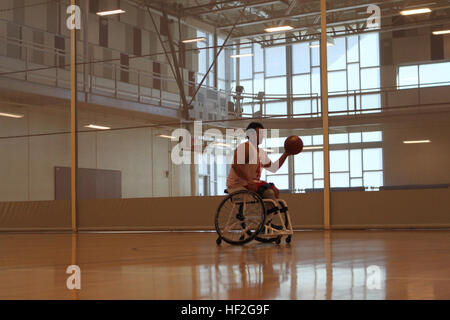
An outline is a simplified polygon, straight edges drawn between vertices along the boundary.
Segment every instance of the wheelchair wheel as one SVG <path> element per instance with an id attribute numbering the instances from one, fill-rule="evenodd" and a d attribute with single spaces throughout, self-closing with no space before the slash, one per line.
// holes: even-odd
<path id="1" fill-rule="evenodd" d="M 244 244 L 249 242 L 255 238 L 260 233 L 264 226 L 265 216 L 265 207 L 261 198 L 255 193 L 246 190 L 242 190 L 231 194 L 222 201 L 217 210 L 215 218 L 215 227 L 219 237 L 229 244 Z"/>

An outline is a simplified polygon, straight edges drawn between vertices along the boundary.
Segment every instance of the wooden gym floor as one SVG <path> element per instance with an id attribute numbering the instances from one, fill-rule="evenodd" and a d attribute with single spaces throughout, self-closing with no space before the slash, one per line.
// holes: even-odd
<path id="1" fill-rule="evenodd" d="M 125 233 L 81 233 L 74 235 L 67 233 L 0 233 L 0 299 L 450 299 L 450 230 L 419 231 L 304 231 L 295 233 L 291 244 L 271 245 L 252 242 L 244 246 L 215 245 L 216 234 L 211 232 Z M 74 263 L 81 268 L 81 290 L 70 291 L 66 287 L 66 268 Z"/>

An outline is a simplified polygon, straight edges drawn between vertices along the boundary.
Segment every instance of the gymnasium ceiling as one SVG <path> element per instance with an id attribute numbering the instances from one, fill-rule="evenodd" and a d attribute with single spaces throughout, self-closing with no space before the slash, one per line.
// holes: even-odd
<path id="1" fill-rule="evenodd" d="M 132 0 L 142 6 L 147 5 L 157 11 L 165 11 L 173 18 L 180 19 L 208 26 L 225 36 L 231 31 L 231 39 L 247 38 L 263 42 L 272 41 L 277 38 L 277 34 L 269 34 L 263 30 L 268 27 L 287 25 L 294 27 L 288 34 L 298 40 L 306 40 L 305 38 L 317 36 L 320 25 L 320 0 L 234 0 Z M 328 31 L 332 34 L 360 32 L 366 28 L 366 21 L 371 14 L 367 12 L 368 5 L 374 4 L 380 7 L 383 29 L 390 30 L 397 30 L 427 26 L 448 26 L 450 22 L 450 0 L 412 0 L 408 1 L 398 0 L 327 0 L 327 19 Z M 433 13 L 405 17 L 400 15 L 400 10 L 425 6 L 431 8 Z"/>

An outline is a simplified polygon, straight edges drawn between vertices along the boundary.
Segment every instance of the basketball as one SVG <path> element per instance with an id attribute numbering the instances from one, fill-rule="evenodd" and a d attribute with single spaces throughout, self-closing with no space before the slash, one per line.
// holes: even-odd
<path id="1" fill-rule="evenodd" d="M 285 140 L 284 145 L 284 147 L 286 152 L 291 155 L 295 155 L 300 153 L 302 151 L 303 147 L 303 141 L 297 136 L 290 136 Z"/>

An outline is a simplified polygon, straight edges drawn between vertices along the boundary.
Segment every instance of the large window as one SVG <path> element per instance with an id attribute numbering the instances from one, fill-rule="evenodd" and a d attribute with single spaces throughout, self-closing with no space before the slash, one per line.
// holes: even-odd
<path id="1" fill-rule="evenodd" d="M 431 63 L 416 65 L 399 66 L 397 74 L 397 84 L 400 89 L 408 89 L 421 87 L 442 86 L 446 85 L 450 85 L 450 62 L 440 62 L 438 63 Z"/>
<path id="2" fill-rule="evenodd" d="M 320 50 L 317 41 L 295 43 L 290 46 L 279 46 L 262 48 L 258 43 L 240 48 L 240 54 L 250 54 L 254 55 L 239 59 L 239 80 L 246 92 L 255 95 L 262 91 L 266 94 L 266 106 L 265 111 L 267 115 L 288 115 L 291 109 L 294 117 L 319 116 L 321 87 L 320 82 Z M 378 93 L 380 86 L 379 34 L 376 32 L 357 35 L 334 37 L 334 44 L 328 47 L 328 73 L 329 107 L 330 115 L 337 115 L 346 114 L 350 111 L 363 111 L 369 109 L 380 109 L 381 103 Z M 252 116 L 259 111 L 258 101 L 254 99 L 245 99 L 244 104 L 244 113 L 248 116 Z M 275 104 L 268 102 L 270 98 L 286 97 L 293 94 L 292 105 L 288 105 L 286 101 L 281 109 L 274 110 Z M 292 73 L 292 87 L 289 91 L 286 75 Z M 291 49 L 292 63 L 287 63 L 288 51 Z"/>
<path id="3" fill-rule="evenodd" d="M 337 188 L 362 187 L 369 191 L 376 190 L 383 185 L 383 168 L 382 131 L 373 131 L 371 132 L 362 132 L 330 134 L 330 187 Z M 280 189 L 292 189 L 296 192 L 303 192 L 313 189 L 320 189 L 324 187 L 323 148 L 323 136 L 319 135 L 301 136 L 305 146 L 304 151 L 299 155 L 290 159 L 293 163 L 293 169 L 289 169 L 287 161 L 275 174 L 264 170 L 261 179 L 274 183 Z M 269 153 L 269 157 L 275 162 L 280 156 L 279 150 L 283 150 L 284 137 L 273 139 L 266 139 L 264 146 Z M 293 181 L 289 182 L 290 175 L 294 177 Z M 292 188 L 289 183 L 293 183 Z"/>

